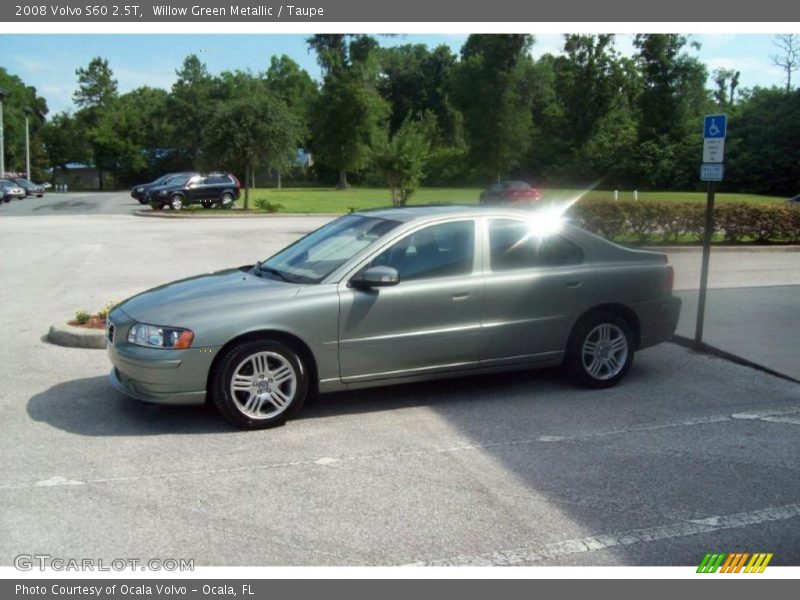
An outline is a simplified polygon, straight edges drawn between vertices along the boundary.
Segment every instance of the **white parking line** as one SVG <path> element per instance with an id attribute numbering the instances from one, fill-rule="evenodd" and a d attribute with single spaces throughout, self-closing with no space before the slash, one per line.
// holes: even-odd
<path id="1" fill-rule="evenodd" d="M 782 506 L 728 515 L 720 515 L 616 533 L 565 540 L 513 549 L 496 551 L 472 555 L 461 555 L 448 558 L 419 561 L 411 564 L 415 566 L 499 566 L 524 565 L 564 556 L 586 553 L 611 548 L 678 538 L 724 530 L 736 529 L 769 522 L 790 519 L 800 516 L 800 504 L 790 504 Z"/>

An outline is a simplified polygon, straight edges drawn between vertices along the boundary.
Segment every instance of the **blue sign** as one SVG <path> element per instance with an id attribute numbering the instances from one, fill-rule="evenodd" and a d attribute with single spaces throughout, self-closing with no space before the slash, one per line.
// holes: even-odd
<path id="1" fill-rule="evenodd" d="M 723 139 L 726 137 L 727 117 L 726 115 L 719 114 L 717 115 L 709 115 L 704 117 L 704 139 Z"/>

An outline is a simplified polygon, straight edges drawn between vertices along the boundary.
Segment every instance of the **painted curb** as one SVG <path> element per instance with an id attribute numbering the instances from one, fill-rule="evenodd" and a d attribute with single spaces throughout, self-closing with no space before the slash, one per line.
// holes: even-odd
<path id="1" fill-rule="evenodd" d="M 91 329 L 75 327 L 65 324 L 62 325 L 52 324 L 48 333 L 47 338 L 51 343 L 62 346 L 68 347 L 90 349 L 106 349 L 105 330 Z"/>

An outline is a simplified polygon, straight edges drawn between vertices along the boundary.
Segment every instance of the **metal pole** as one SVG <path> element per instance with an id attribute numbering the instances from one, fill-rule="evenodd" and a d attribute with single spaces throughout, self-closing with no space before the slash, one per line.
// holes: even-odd
<path id="1" fill-rule="evenodd" d="M 26 113 L 25 120 L 25 131 L 26 153 L 26 177 L 30 182 L 31 178 L 30 157 L 30 150 L 29 127 L 29 117 Z"/>
<path id="2" fill-rule="evenodd" d="M 3 111 L 2 92 L 0 92 L 0 178 L 5 176 L 4 149 L 4 142 Z"/>
<path id="3" fill-rule="evenodd" d="M 714 231 L 714 220 L 713 216 L 715 195 L 714 197 L 715 185 L 711 180 L 708 185 L 705 227 L 703 241 L 703 247 L 701 272 L 696 327 L 694 343 L 698 349 L 702 346 L 707 289 L 711 242 Z"/>

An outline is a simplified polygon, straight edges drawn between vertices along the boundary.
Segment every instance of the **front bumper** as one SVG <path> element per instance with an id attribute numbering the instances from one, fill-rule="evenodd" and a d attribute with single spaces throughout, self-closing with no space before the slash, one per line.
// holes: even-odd
<path id="1" fill-rule="evenodd" d="M 113 367 L 110 374 L 110 379 L 115 388 L 129 396 L 144 401 L 163 404 L 184 405 L 203 404 L 206 398 L 206 385 L 210 369 L 218 348 L 194 348 L 179 350 L 140 347 L 127 342 L 128 329 L 136 322 L 117 308 L 109 317 L 109 322 L 115 327 L 111 340 L 107 331 L 107 352 Z"/>

